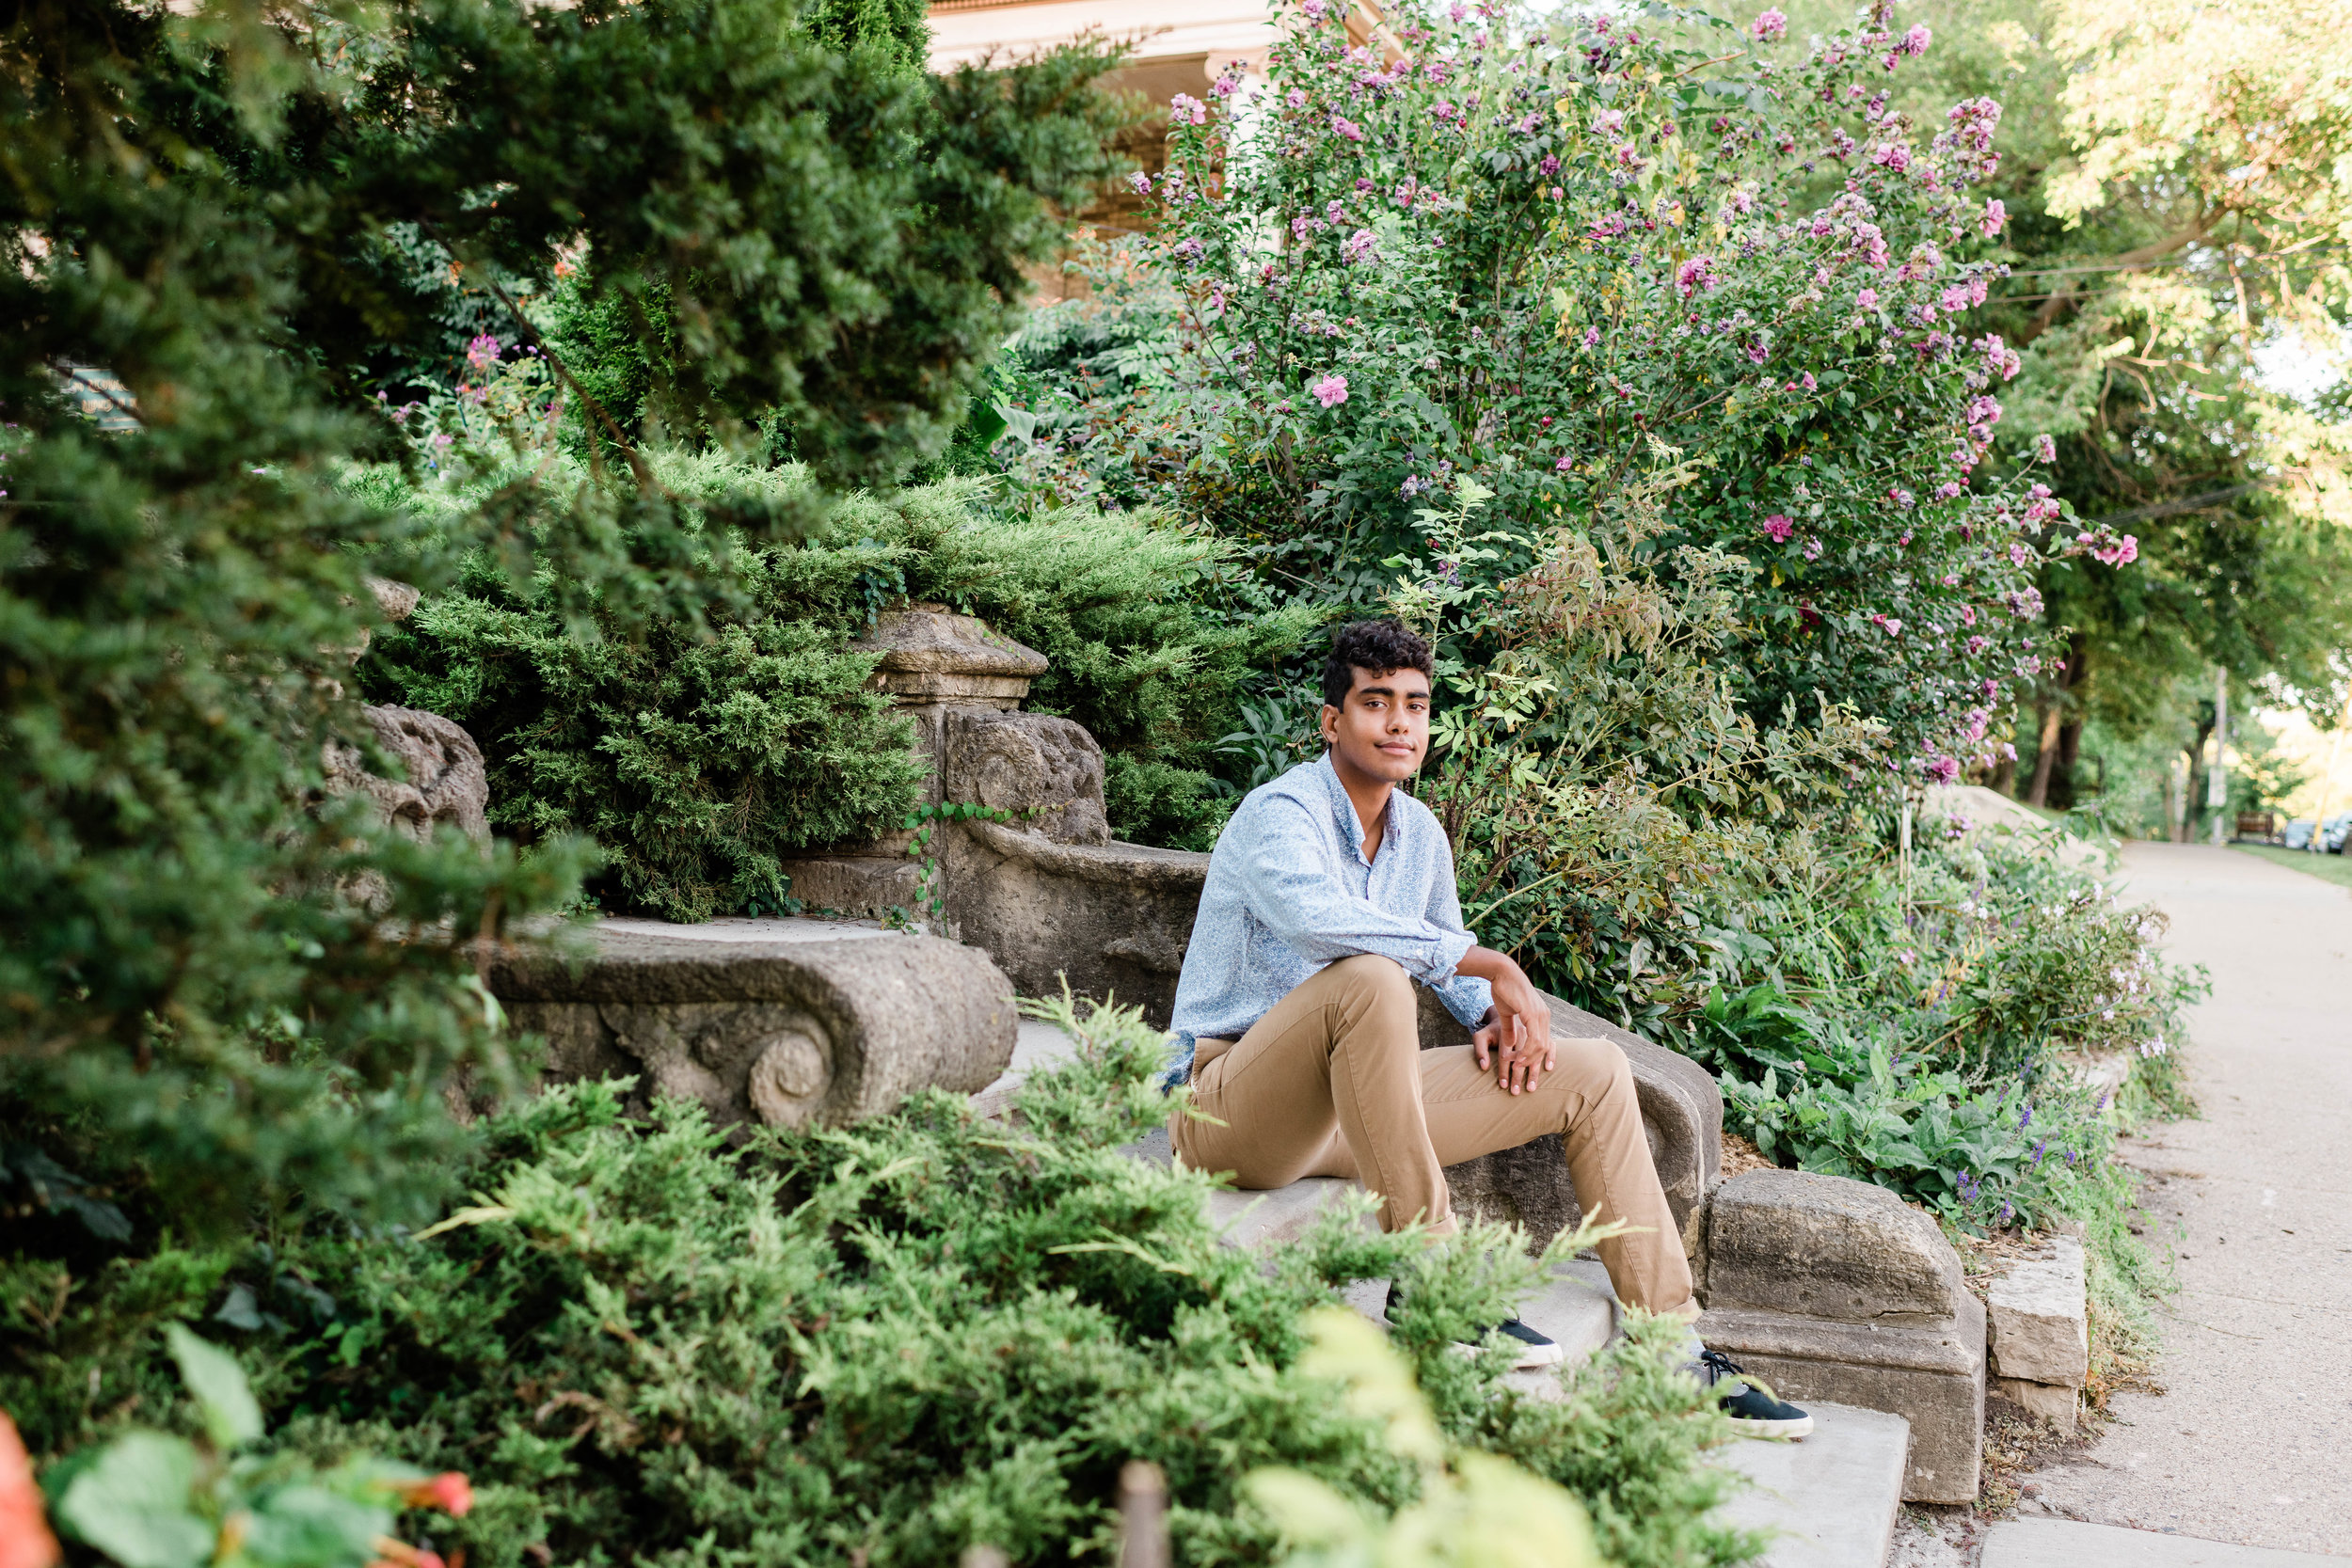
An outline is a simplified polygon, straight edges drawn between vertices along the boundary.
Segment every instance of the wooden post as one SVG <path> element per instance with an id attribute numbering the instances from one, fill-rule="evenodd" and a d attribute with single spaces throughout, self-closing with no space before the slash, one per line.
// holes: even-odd
<path id="1" fill-rule="evenodd" d="M 1121 1468 L 1119 1496 L 1121 1536 L 1119 1568 L 1170 1568 L 1170 1550 L 1167 1518 L 1167 1485 L 1164 1473 L 1156 1464 L 1131 1460 Z"/>

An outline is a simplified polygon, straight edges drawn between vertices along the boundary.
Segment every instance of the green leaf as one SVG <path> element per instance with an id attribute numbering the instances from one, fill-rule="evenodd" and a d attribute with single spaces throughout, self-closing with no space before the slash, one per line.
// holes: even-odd
<path id="1" fill-rule="evenodd" d="M 262 1418 L 240 1367 L 228 1353 L 198 1337 L 179 1323 L 166 1327 L 170 1353 L 202 1415 L 209 1436 L 217 1447 L 229 1450 L 258 1439 L 262 1432 Z"/>
<path id="2" fill-rule="evenodd" d="M 276 1489 L 253 1513 L 252 1526 L 245 1544 L 246 1554 L 263 1568 L 358 1568 L 373 1558 L 373 1542 L 389 1533 L 394 1516 L 389 1508 L 367 1505 L 315 1484 L 294 1484 Z"/>
<path id="3" fill-rule="evenodd" d="M 56 1508 L 56 1517 L 71 1534 L 127 1568 L 197 1568 L 212 1556 L 215 1538 L 212 1528 L 189 1508 L 199 1461 L 195 1449 L 184 1440 L 151 1432 L 131 1432 L 118 1438 L 69 1484 Z"/>

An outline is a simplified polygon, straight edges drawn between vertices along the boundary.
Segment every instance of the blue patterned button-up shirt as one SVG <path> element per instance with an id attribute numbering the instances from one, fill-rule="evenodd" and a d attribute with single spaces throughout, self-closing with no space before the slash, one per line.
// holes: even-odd
<path id="1" fill-rule="evenodd" d="M 1359 954 L 1391 958 L 1414 979 L 1431 987 L 1456 1019 L 1475 1027 L 1492 1003 L 1488 982 L 1454 973 L 1475 940 L 1461 922 L 1450 846 L 1433 813 L 1401 790 L 1392 794 L 1376 860 L 1366 861 L 1362 825 L 1327 754 L 1252 791 L 1236 810 L 1216 845 L 1171 1011 L 1174 1047 L 1164 1085 L 1170 1088 L 1187 1080 L 1198 1037 L 1237 1039 L 1293 989 L 1329 962 Z"/>

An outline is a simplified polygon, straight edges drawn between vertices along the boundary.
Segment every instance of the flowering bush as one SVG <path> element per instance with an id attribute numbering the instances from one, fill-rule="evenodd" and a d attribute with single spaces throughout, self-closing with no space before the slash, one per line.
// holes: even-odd
<path id="1" fill-rule="evenodd" d="M 1879 5 L 1793 71 L 1775 67 L 1710 16 L 1577 17 L 1534 34 L 1514 31 L 1498 4 L 1413 14 L 1377 44 L 1352 45 L 1336 9 L 1311 3 L 1294 8 L 1260 82 L 1229 69 L 1196 113 L 1176 117 L 1167 169 L 1149 185 L 1162 211 L 1162 261 L 1181 290 L 1179 379 L 1198 415 L 1178 483 L 1191 505 L 1343 597 L 1376 597 L 1383 562 L 1412 542 L 1416 506 L 1477 483 L 1518 543 L 1473 571 L 1474 585 L 1516 578 L 1562 539 L 1606 530 L 1639 488 L 1667 483 L 1666 529 L 1650 546 L 1662 573 L 1684 544 L 1740 553 L 1756 564 L 1735 661 L 1742 702 L 1769 724 L 1790 698 L 1851 705 L 1885 721 L 1883 768 L 1935 780 L 1989 756 L 1989 721 L 2045 660 L 2032 572 L 2053 553 L 2130 559 L 2116 540 L 2060 537 L 2048 487 L 1984 481 L 2015 350 L 1961 326 L 1997 269 L 1962 259 L 2006 220 L 1968 192 L 1995 169 L 1996 103 L 1972 98 L 1927 129 L 1888 109 L 1887 76 L 1931 44 L 1925 26 L 1896 36 Z M 1787 20 L 1768 10 L 1750 28 L 1756 42 L 1779 36 Z"/>

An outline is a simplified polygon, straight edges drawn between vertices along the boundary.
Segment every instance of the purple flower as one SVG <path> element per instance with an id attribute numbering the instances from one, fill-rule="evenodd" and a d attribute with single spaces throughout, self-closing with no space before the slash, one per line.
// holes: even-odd
<path id="1" fill-rule="evenodd" d="M 1173 255 L 1187 264 L 1197 264 L 1205 250 L 1205 245 L 1203 241 L 1196 237 L 1187 239 L 1175 245 Z"/>
<path id="2" fill-rule="evenodd" d="M 1336 135 L 1352 141 L 1360 142 L 1364 139 L 1364 133 L 1357 124 L 1343 118 L 1335 115 L 1331 121 L 1331 128 Z"/>
<path id="3" fill-rule="evenodd" d="M 1786 36 L 1788 19 L 1781 9 L 1775 8 L 1764 10 L 1750 24 L 1751 34 L 1760 41 L 1776 40 Z"/>
<path id="4" fill-rule="evenodd" d="M 1328 373 L 1311 388 L 1311 394 L 1327 409 L 1346 402 L 1349 393 L 1348 380 L 1339 373 Z"/>
<path id="5" fill-rule="evenodd" d="M 496 337 L 485 333 L 470 340 L 465 352 L 469 365 L 476 370 L 485 369 L 499 361 L 501 355 L 501 342 Z"/>
<path id="6" fill-rule="evenodd" d="M 1377 238 L 1370 229 L 1359 229 L 1343 242 L 1342 249 L 1346 261 L 1353 263 L 1377 260 Z"/>
<path id="7" fill-rule="evenodd" d="M 1136 194 L 1149 194 L 1152 188 L 1151 180 L 1148 174 L 1138 170 L 1131 175 L 1128 182 Z"/>
<path id="8" fill-rule="evenodd" d="M 1676 280 L 1678 293 L 1686 299 L 1701 290 L 1713 290 L 1718 284 L 1712 256 L 1702 254 L 1683 262 L 1677 270 Z"/>

